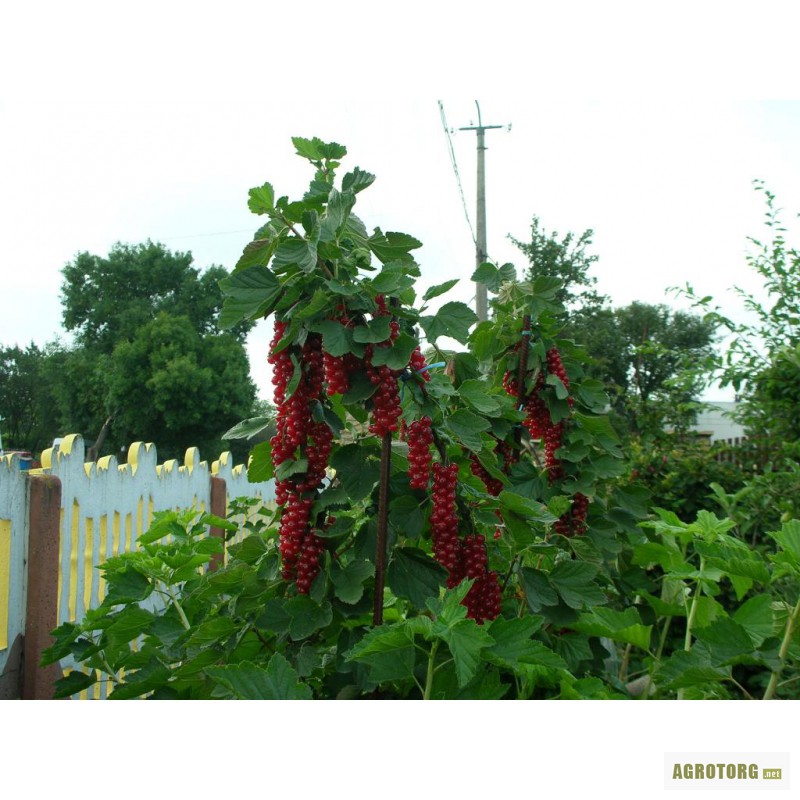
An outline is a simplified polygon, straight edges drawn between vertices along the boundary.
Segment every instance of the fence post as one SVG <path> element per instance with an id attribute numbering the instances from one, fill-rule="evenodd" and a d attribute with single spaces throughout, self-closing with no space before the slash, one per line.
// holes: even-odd
<path id="1" fill-rule="evenodd" d="M 57 625 L 57 589 L 58 585 L 61 501 L 61 480 L 53 475 L 31 475 L 29 495 L 29 535 L 26 619 L 24 641 L 22 698 L 27 699 L 53 699 L 54 683 L 62 675 L 57 663 L 44 668 L 39 666 L 42 652 L 53 643 L 50 633 Z"/>
<path id="2" fill-rule="evenodd" d="M 210 513 L 221 518 L 225 518 L 227 513 L 227 489 L 225 479 L 215 476 L 211 476 L 210 499 Z M 209 572 L 213 572 L 224 565 L 224 549 L 222 553 L 214 554 L 209 563 Z M 224 538 L 225 532 L 218 527 L 210 526 L 210 535 L 218 537 L 222 540 L 224 548 Z"/>

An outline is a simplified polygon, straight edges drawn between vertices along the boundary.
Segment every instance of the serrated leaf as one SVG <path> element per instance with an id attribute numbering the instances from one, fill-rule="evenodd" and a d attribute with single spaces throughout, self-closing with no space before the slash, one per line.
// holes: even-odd
<path id="1" fill-rule="evenodd" d="M 273 258 L 273 266 L 276 270 L 295 265 L 307 274 L 311 274 L 317 267 L 317 254 L 316 245 L 302 238 L 289 238 L 280 243 L 276 249 Z"/>
<path id="2" fill-rule="evenodd" d="M 550 583 L 546 573 L 529 567 L 522 567 L 523 584 L 528 605 L 532 612 L 536 613 L 541 610 L 543 606 L 555 606 L 558 602 L 558 597 L 557 593 Z"/>
<path id="3" fill-rule="evenodd" d="M 446 293 L 458 283 L 460 279 L 456 278 L 447 281 L 443 283 L 432 286 L 423 294 L 423 301 L 427 301 L 441 295 Z"/>
<path id="4" fill-rule="evenodd" d="M 274 210 L 274 189 L 270 183 L 266 182 L 262 186 L 249 189 L 248 209 L 254 213 L 259 215 L 268 213 Z"/>
<path id="5" fill-rule="evenodd" d="M 473 620 L 463 619 L 447 627 L 441 634 L 442 639 L 446 642 L 453 657 L 455 670 L 459 686 L 464 687 L 474 676 L 481 659 L 481 652 L 493 644 L 494 640 L 484 627 L 479 625 Z"/>
<path id="6" fill-rule="evenodd" d="M 54 699 L 63 699 L 79 693 L 93 685 L 97 682 L 97 674 L 95 670 L 91 670 L 88 674 L 82 672 L 78 670 L 72 670 L 66 677 L 56 680 L 55 684 Z"/>
<path id="7" fill-rule="evenodd" d="M 218 282 L 225 298 L 218 320 L 218 326 L 223 330 L 230 329 L 241 321 L 268 313 L 281 294 L 281 286 L 274 274 L 266 266 L 256 265 L 235 272 Z"/>
<path id="8" fill-rule="evenodd" d="M 413 644 L 413 638 L 406 629 L 405 623 L 401 622 L 372 628 L 344 657 L 348 660 L 363 660 L 374 654 L 386 653 L 400 649 L 404 649 Z"/>
<path id="9" fill-rule="evenodd" d="M 410 601 L 415 608 L 424 609 L 429 598 L 438 596 L 441 587 L 446 582 L 447 571 L 433 559 L 422 551 L 415 548 L 395 548 L 387 573 L 387 584 L 393 593 Z"/>
<path id="10" fill-rule="evenodd" d="M 300 682 L 297 673 L 282 654 L 276 652 L 271 658 L 266 668 L 246 661 L 239 664 L 216 667 L 207 667 L 205 671 L 207 675 L 230 690 L 236 699 L 247 700 L 312 700 L 311 688 Z"/>
<path id="11" fill-rule="evenodd" d="M 445 428 L 456 440 L 472 451 L 477 452 L 481 450 L 483 446 L 480 434 L 490 429 L 492 425 L 484 419 L 469 411 L 460 409 L 445 418 Z"/>
<path id="12" fill-rule="evenodd" d="M 635 608 L 628 608 L 623 611 L 618 611 L 606 608 L 598 608 L 589 613 L 582 614 L 577 622 L 573 623 L 571 627 L 578 632 L 592 636 L 605 637 L 618 641 L 632 644 L 645 651 L 649 650 L 652 631 L 652 626 L 642 624 L 641 618 Z"/>
<path id="13" fill-rule="evenodd" d="M 734 659 L 738 656 L 750 655 L 754 649 L 755 645 L 745 628 L 737 622 L 728 617 L 722 617 L 707 626 L 695 628 L 693 632 L 696 639 L 707 644 L 712 662 L 717 665 Z"/>
<path id="14" fill-rule="evenodd" d="M 371 363 L 374 366 L 380 366 L 385 365 L 394 370 L 403 370 L 408 364 L 412 353 L 418 344 L 418 342 L 416 338 L 405 333 L 401 333 L 390 346 L 382 347 L 378 347 L 374 349 Z"/>
<path id="15" fill-rule="evenodd" d="M 490 415 L 495 415 L 499 413 L 502 407 L 500 400 L 496 397 L 487 393 L 487 383 L 483 381 L 473 379 L 462 382 L 458 388 L 458 394 L 473 408 L 481 414 Z"/>
<path id="16" fill-rule="evenodd" d="M 580 609 L 597 605 L 604 605 L 607 601 L 602 589 L 593 581 L 598 569 L 592 565 L 575 561 L 562 561 L 557 563 L 549 575 L 550 582 L 568 606 L 575 609 Z"/>
<path id="17" fill-rule="evenodd" d="M 706 649 L 698 645 L 689 652 L 682 650 L 676 652 L 660 665 L 655 678 L 657 685 L 660 681 L 665 687 L 674 689 L 685 688 L 711 682 L 716 682 L 731 678 L 731 668 L 712 665 L 710 657 Z"/>
<path id="18" fill-rule="evenodd" d="M 275 421 L 268 417 L 263 416 L 246 419 L 236 424 L 220 437 L 225 440 L 240 439 L 249 439 L 267 429 Z"/>
<path id="19" fill-rule="evenodd" d="M 272 479 L 274 475 L 271 452 L 271 444 L 268 440 L 257 444 L 252 449 L 248 463 L 247 474 L 249 483 L 260 483 Z"/>
<path id="20" fill-rule="evenodd" d="M 286 601 L 283 607 L 284 611 L 290 616 L 289 632 L 292 640 L 297 641 L 306 638 L 316 631 L 328 626 L 332 620 L 332 610 L 330 604 L 326 601 L 320 605 L 306 595 L 298 595 Z"/>
<path id="21" fill-rule="evenodd" d="M 487 661 L 516 671 L 519 666 L 533 664 L 558 669 L 567 669 L 566 664 L 562 658 L 542 643 L 531 638 L 541 626 L 543 621 L 543 617 L 526 617 L 509 620 L 499 618 L 493 621 L 488 631 L 495 642 L 484 652 L 484 657 Z"/>
<path id="22" fill-rule="evenodd" d="M 733 620 L 745 630 L 753 641 L 754 645 L 758 647 L 768 638 L 774 634 L 774 615 L 772 607 L 772 599 L 769 595 L 764 594 L 752 598 L 744 603 L 733 615 Z"/>
<path id="23" fill-rule="evenodd" d="M 331 569 L 331 580 L 335 588 L 335 594 L 339 599 L 348 604 L 358 603 L 364 592 L 364 582 L 374 574 L 374 565 L 367 560 L 354 560 L 343 569 L 335 562 Z"/>
<path id="24" fill-rule="evenodd" d="M 477 320 L 477 315 L 463 302 L 454 301 L 444 304 L 435 315 L 420 317 L 420 324 L 425 332 L 428 342 L 433 344 L 439 336 L 448 336 L 465 345 L 469 338 L 469 329 Z"/>
<path id="25" fill-rule="evenodd" d="M 420 241 L 406 234 L 395 232 L 388 232 L 384 233 L 377 227 L 373 234 L 367 241 L 367 245 L 382 263 L 386 264 L 394 260 L 405 261 L 405 260 L 414 261 L 409 252 L 422 246 Z"/>
<path id="26" fill-rule="evenodd" d="M 331 355 L 336 357 L 340 357 L 351 351 L 351 339 L 352 335 L 342 323 L 334 320 L 324 320 L 316 322 L 309 326 L 312 331 L 322 334 L 323 340 L 323 349 Z"/>
<path id="27" fill-rule="evenodd" d="M 364 325 L 360 325 L 354 328 L 352 333 L 353 337 L 353 341 L 360 343 L 380 343 L 385 341 L 389 338 L 390 332 L 391 318 L 388 316 L 381 316 L 370 321 Z"/>
<path id="28" fill-rule="evenodd" d="M 108 606 L 141 601 L 149 597 L 153 590 L 153 586 L 150 579 L 137 570 L 132 565 L 120 570 L 104 570 L 104 576 L 108 586 L 103 605 Z"/>
<path id="29" fill-rule="evenodd" d="M 363 499 L 371 493 L 380 476 L 380 464 L 371 454 L 374 452 L 359 444 L 350 444 L 340 448 L 332 455 L 331 466 L 336 472 L 337 477 L 344 487 L 353 503 L 357 502 Z"/>
<path id="30" fill-rule="evenodd" d="M 346 174 L 342 181 L 342 187 L 343 191 L 351 191 L 356 194 L 371 185 L 375 179 L 376 176 L 357 167 L 351 172 Z"/>

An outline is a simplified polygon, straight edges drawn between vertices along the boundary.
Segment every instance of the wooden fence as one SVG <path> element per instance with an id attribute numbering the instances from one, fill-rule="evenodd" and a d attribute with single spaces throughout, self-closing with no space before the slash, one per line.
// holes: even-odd
<path id="1" fill-rule="evenodd" d="M 50 668 L 38 667 L 42 651 L 51 644 L 50 631 L 65 621 L 79 622 L 89 608 L 96 607 L 105 597 L 105 586 L 97 566 L 112 556 L 135 549 L 138 536 L 146 531 L 156 511 L 193 508 L 226 517 L 229 501 L 238 497 L 259 498 L 265 505 L 274 501 L 273 482 L 249 484 L 244 465 L 234 466 L 228 452 L 210 465 L 201 459 L 197 448 L 187 449 L 182 465 L 176 459 L 158 465 L 155 445 L 138 442 L 129 447 L 127 464 L 118 464 L 114 455 L 86 464 L 84 442 L 78 434 L 63 439 L 58 449 L 43 452 L 41 470 L 21 471 L 17 455 L 0 459 L 0 698 L 50 699 L 54 679 L 75 666 L 68 658 Z M 91 696 L 97 700 L 105 696 L 105 686 L 97 686 Z"/>

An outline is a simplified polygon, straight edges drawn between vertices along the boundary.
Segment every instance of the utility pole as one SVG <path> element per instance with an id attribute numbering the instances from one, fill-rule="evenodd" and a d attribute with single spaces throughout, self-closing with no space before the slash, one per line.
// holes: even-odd
<path id="1" fill-rule="evenodd" d="M 499 125 L 482 125 L 480 107 L 476 99 L 476 104 L 478 115 L 478 125 L 459 128 L 459 130 L 474 130 L 477 134 L 477 210 L 476 233 L 476 269 L 487 260 L 486 225 L 485 167 L 485 130 L 506 127 Z M 488 319 L 488 311 L 487 288 L 485 284 L 476 283 L 476 312 L 479 323 Z"/>

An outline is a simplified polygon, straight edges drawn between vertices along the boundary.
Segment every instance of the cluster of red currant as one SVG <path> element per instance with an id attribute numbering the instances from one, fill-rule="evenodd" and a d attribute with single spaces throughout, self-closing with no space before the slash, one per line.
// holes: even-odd
<path id="1" fill-rule="evenodd" d="M 562 444 L 565 426 L 564 420 L 554 423 L 544 398 L 544 393 L 546 386 L 546 374 L 557 375 L 568 391 L 570 384 L 558 350 L 554 347 L 547 351 L 545 364 L 538 374 L 532 390 L 524 401 L 525 418 L 523 424 L 529 432 L 532 438 L 542 440 L 545 448 L 545 465 L 550 483 L 564 477 L 563 466 L 555 454 Z M 513 396 L 518 396 L 518 381 L 508 370 L 504 375 L 503 384 L 507 392 Z M 572 397 L 568 397 L 568 402 L 571 408 L 574 402 Z"/>
<path id="2" fill-rule="evenodd" d="M 497 573 L 488 569 L 488 559 L 485 538 L 481 535 L 469 535 L 464 538 L 462 549 L 464 569 L 466 577 L 475 580 L 464 600 L 468 617 L 474 619 L 481 625 L 486 619 L 493 620 L 499 615 L 501 608 L 501 587 Z"/>
<path id="3" fill-rule="evenodd" d="M 410 358 L 409 367 L 414 372 L 421 375 L 425 382 L 432 380 L 427 368 L 427 362 L 418 345 L 412 353 Z"/>
<path id="4" fill-rule="evenodd" d="M 586 521 L 589 503 L 589 498 L 580 493 L 576 493 L 573 497 L 571 506 L 559 519 L 554 526 L 556 532 L 567 537 L 575 535 L 581 535 L 586 532 L 587 528 Z"/>
<path id="5" fill-rule="evenodd" d="M 503 488 L 502 482 L 498 478 L 493 478 L 480 462 L 476 454 L 470 454 L 470 467 L 472 472 L 476 477 L 480 478 L 486 487 L 488 493 L 494 496 L 499 495 Z"/>
<path id="6" fill-rule="evenodd" d="M 455 464 L 446 466 L 438 462 L 433 465 L 433 508 L 430 519 L 435 557 L 448 571 L 447 587 L 454 588 L 466 577 L 475 580 L 464 601 L 469 616 L 481 624 L 486 620 L 496 619 L 500 612 L 501 592 L 497 574 L 488 570 L 488 558 L 484 536 L 477 535 L 465 537 L 463 541 L 458 538 L 458 519 L 456 509 L 456 488 L 458 468 Z"/>
<path id="7" fill-rule="evenodd" d="M 409 484 L 412 489 L 426 489 L 429 482 L 431 461 L 431 446 L 433 442 L 433 435 L 430 417 L 425 416 L 411 423 L 407 428 L 405 436 L 408 443 L 409 475 Z"/>
<path id="8" fill-rule="evenodd" d="M 458 518 L 456 510 L 456 488 L 458 468 L 457 464 L 444 465 L 438 462 L 432 465 L 433 483 L 432 496 L 433 508 L 430 519 L 434 555 L 437 561 L 449 571 L 447 584 L 448 588 L 455 588 L 463 577 L 463 566 L 461 560 L 461 550 L 458 535 Z"/>
<path id="9" fill-rule="evenodd" d="M 323 356 L 321 338 L 318 334 L 310 334 L 301 348 L 291 347 L 275 352 L 276 348 L 286 331 L 286 322 L 277 321 L 268 359 L 273 368 L 274 395 L 277 411 L 276 435 L 271 439 L 273 464 L 276 468 L 296 455 L 298 448 L 307 461 L 306 472 L 283 479 L 276 479 L 276 500 L 282 507 L 279 538 L 283 568 L 282 573 L 285 580 L 295 579 L 298 591 L 306 595 L 319 570 L 319 560 L 324 548 L 321 540 L 314 531 L 310 515 L 313 502 L 307 495 L 318 489 L 325 475 L 332 444 L 332 432 L 326 423 L 312 421 L 312 406 L 321 398 L 323 390 Z M 293 351 L 297 357 L 297 367 L 300 371 L 299 381 L 291 397 L 286 398 L 286 389 L 294 374 Z"/>

